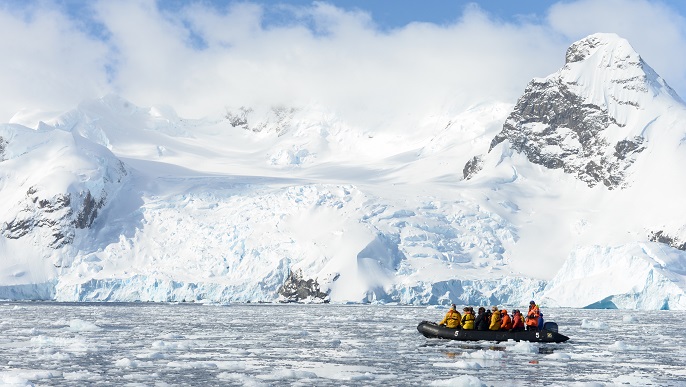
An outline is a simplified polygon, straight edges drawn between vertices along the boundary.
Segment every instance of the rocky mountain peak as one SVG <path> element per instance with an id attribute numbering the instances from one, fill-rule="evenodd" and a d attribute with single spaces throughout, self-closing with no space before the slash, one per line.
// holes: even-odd
<path id="1" fill-rule="evenodd" d="M 590 57 L 597 54 L 602 56 L 608 65 L 614 64 L 614 60 L 618 60 L 617 64 L 627 59 L 635 63 L 641 60 L 640 57 L 631 46 L 628 41 L 615 34 L 609 33 L 598 33 L 589 36 L 574 43 L 567 49 L 566 56 L 566 64 L 585 61 Z"/>
<path id="2" fill-rule="evenodd" d="M 504 124 L 501 132 L 492 140 L 489 151 L 507 139 L 515 151 L 525 154 L 530 162 L 552 169 L 561 169 L 592 186 L 602 184 L 611 189 L 625 187 L 629 167 L 645 148 L 644 128 L 658 113 L 660 101 L 667 97 L 669 101 L 681 103 L 677 95 L 641 58 L 626 40 L 614 34 L 594 34 L 572 44 L 566 52 L 566 63 L 559 71 L 543 79 L 538 78 L 531 81 Z"/>
<path id="3" fill-rule="evenodd" d="M 591 35 L 572 44 L 567 50 L 565 65 L 556 73 L 550 76 L 545 80 L 557 80 L 579 96 L 586 102 L 606 107 L 622 124 L 629 120 L 634 110 L 650 103 L 655 97 L 663 94 L 672 99 L 681 100 L 676 94 L 656 72 L 649 66 L 626 40 L 614 34 L 603 33 Z"/>

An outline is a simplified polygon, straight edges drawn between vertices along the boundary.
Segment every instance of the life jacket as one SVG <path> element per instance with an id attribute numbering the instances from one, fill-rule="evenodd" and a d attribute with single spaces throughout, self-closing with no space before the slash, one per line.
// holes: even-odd
<path id="1" fill-rule="evenodd" d="M 445 324 L 447 328 L 449 328 L 454 329 L 460 327 L 461 317 L 460 313 L 456 311 L 451 309 L 447 313 L 443 320 L 438 324 L 441 325 Z"/>
<path id="2" fill-rule="evenodd" d="M 522 320 L 522 316 L 521 313 L 515 313 L 513 321 L 513 325 L 512 327 L 513 329 L 522 328 L 524 327 L 524 324 Z"/>
<path id="3" fill-rule="evenodd" d="M 501 329 L 507 330 L 512 329 L 513 326 L 512 321 L 506 310 L 502 310 L 502 318 Z"/>
<path id="4" fill-rule="evenodd" d="M 539 307 L 535 304 L 532 308 L 531 305 L 527 314 L 526 325 L 528 326 L 537 327 L 538 325 L 538 320 L 540 312 Z"/>
<path id="5" fill-rule="evenodd" d="M 465 313 L 462 318 L 462 329 L 469 330 L 473 330 L 475 327 L 475 319 L 474 315 L 470 312 L 465 312 Z"/>

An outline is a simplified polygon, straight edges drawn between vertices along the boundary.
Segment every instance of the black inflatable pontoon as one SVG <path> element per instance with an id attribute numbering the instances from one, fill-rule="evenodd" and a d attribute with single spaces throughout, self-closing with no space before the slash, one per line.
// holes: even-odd
<path id="1" fill-rule="evenodd" d="M 541 342 L 552 342 L 559 343 L 567 341 L 570 337 L 557 333 L 557 324 L 553 322 L 546 322 L 543 329 L 538 331 L 520 331 L 516 332 L 502 331 L 489 331 L 469 330 L 453 329 L 440 326 L 434 322 L 422 321 L 417 327 L 418 331 L 427 338 L 438 338 L 462 341 L 492 341 L 501 342 L 511 340 L 518 341 Z"/>

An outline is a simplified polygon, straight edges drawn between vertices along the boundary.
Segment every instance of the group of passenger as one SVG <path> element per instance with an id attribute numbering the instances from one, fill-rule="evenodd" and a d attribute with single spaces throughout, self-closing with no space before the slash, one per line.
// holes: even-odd
<path id="1" fill-rule="evenodd" d="M 543 316 L 534 300 L 530 301 L 528 313 L 524 317 L 519 310 L 515 309 L 510 317 L 507 310 L 494 306 L 489 310 L 483 307 L 478 307 L 478 313 L 476 314 L 471 306 L 463 307 L 463 315 L 458 312 L 455 304 L 452 304 L 450 309 L 439 324 L 448 328 L 470 330 L 491 330 L 493 331 L 504 330 L 512 332 L 527 330 L 537 330 L 543 327 Z"/>

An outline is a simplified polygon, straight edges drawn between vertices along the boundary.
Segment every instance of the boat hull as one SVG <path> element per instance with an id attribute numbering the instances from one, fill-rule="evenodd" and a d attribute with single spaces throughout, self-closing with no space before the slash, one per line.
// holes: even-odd
<path id="1" fill-rule="evenodd" d="M 469 330 L 453 329 L 440 326 L 434 322 L 424 321 L 417 326 L 418 331 L 427 338 L 438 338 L 462 341 L 492 341 L 501 342 L 510 340 L 517 341 L 542 342 L 550 342 L 559 343 L 567 341 L 569 337 L 550 330 L 509 332 L 510 331 L 489 331 Z"/>

